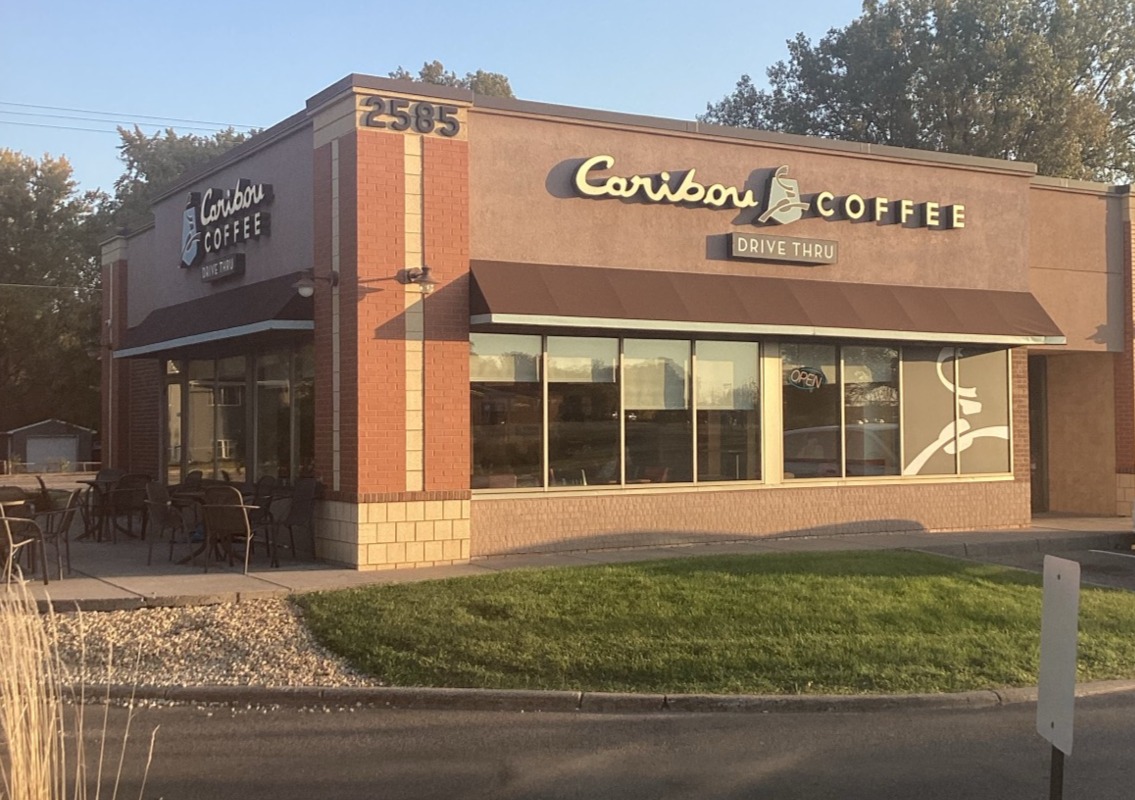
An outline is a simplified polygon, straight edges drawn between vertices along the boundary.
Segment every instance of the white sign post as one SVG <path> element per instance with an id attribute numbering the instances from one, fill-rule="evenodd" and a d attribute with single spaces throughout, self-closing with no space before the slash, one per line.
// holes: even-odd
<path id="1" fill-rule="evenodd" d="M 1058 800 L 1062 797 L 1064 755 L 1071 755 L 1073 740 L 1073 718 L 1076 678 L 1080 566 L 1077 562 L 1045 555 L 1044 564 L 1043 595 L 1037 716 L 1037 732 L 1052 744 L 1052 770 L 1049 797 Z"/>

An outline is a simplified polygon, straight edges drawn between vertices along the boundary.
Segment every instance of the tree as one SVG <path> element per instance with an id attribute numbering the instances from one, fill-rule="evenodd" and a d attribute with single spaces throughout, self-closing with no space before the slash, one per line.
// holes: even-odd
<path id="1" fill-rule="evenodd" d="M 92 192 L 78 194 L 67 160 L 45 157 L 40 162 L 13 151 L 0 148 L 0 384 L 5 392 L 0 408 L 0 431 L 52 417 L 90 427 L 98 427 L 100 370 L 97 362 L 99 303 L 98 231 L 91 223 L 104 196 Z"/>
<path id="2" fill-rule="evenodd" d="M 150 219 L 150 204 L 156 191 L 172 183 L 188 171 L 218 156 L 249 138 L 256 131 L 240 132 L 230 127 L 211 136 L 181 135 L 168 127 L 164 132 L 146 135 L 136 125 L 133 130 L 118 127 L 121 142 L 119 146 L 120 158 L 125 164 L 125 170 L 115 183 L 115 196 L 105 210 L 108 228 L 137 225 Z"/>
<path id="3" fill-rule="evenodd" d="M 510 98 L 514 97 L 508 78 L 503 74 L 479 70 L 467 74 L 462 78 L 452 71 L 447 71 L 440 61 L 436 61 L 424 63 L 416 77 L 400 66 L 388 74 L 390 78 L 415 81 L 471 90 L 475 93 L 485 95 Z"/>
<path id="4" fill-rule="evenodd" d="M 1124 180 L 1135 173 L 1135 0 L 866 0 L 862 15 L 843 29 L 832 29 L 815 45 L 801 33 L 788 42 L 789 58 L 767 69 L 769 90 L 758 89 L 747 74 L 742 76 L 731 95 L 708 105 L 702 121 L 818 136 L 1036 163 L 1041 174 L 1079 179 Z"/>

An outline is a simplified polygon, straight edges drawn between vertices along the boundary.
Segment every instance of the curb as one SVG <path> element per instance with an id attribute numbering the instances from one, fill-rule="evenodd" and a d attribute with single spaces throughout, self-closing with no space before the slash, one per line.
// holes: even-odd
<path id="1" fill-rule="evenodd" d="M 872 712 L 897 710 L 970 709 L 998 707 L 1037 702 L 1037 687 L 1011 688 L 944 694 L 880 695 L 763 695 L 645 694 L 538 690 L 514 690 L 384 687 L 260 687 L 240 686 L 140 687 L 118 684 L 70 687 L 71 696 L 82 696 L 87 702 L 114 701 L 160 701 L 195 704 L 264 705 L 292 707 L 327 706 L 360 706 L 399 709 L 558 713 L 569 712 L 618 714 L 672 713 L 759 713 Z M 1077 698 L 1135 692 L 1135 680 L 1110 680 L 1076 685 Z"/>

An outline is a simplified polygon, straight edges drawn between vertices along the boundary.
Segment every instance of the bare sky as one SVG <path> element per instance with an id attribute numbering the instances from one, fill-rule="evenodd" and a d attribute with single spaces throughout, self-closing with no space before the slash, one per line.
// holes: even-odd
<path id="1" fill-rule="evenodd" d="M 437 59 L 460 74 L 479 69 L 504 73 L 521 99 L 689 120 L 729 92 L 743 72 L 762 85 L 766 66 L 787 57 L 785 41 L 801 31 L 815 40 L 832 27 L 843 27 L 860 13 L 860 0 L 813 0 L 745 3 L 703 0 L 541 2 L 381 0 L 357 4 L 340 0 L 261 2 L 86 0 L 9 0 L 0 3 L 0 146 L 38 158 L 46 153 L 69 158 L 81 188 L 111 190 L 123 166 L 117 158 L 115 125 L 139 125 L 148 132 L 172 126 L 180 133 L 210 134 L 219 126 L 266 127 L 301 109 L 307 98 L 351 72 L 384 75 L 401 65 L 415 73 L 424 61 Z"/>

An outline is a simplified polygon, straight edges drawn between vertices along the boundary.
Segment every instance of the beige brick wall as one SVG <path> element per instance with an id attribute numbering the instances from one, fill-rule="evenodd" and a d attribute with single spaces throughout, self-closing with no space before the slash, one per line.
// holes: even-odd
<path id="1" fill-rule="evenodd" d="M 834 485 L 678 492 L 623 491 L 618 494 L 549 494 L 526 498 L 475 498 L 472 505 L 473 557 L 507 553 L 594 549 L 759 538 L 778 534 L 815 535 L 867 532 L 933 531 L 1024 528 L 1030 524 L 1030 500 L 1028 482 L 1006 479 L 893 485 Z"/>
<path id="2" fill-rule="evenodd" d="M 1127 517 L 1133 517 L 1133 503 L 1135 503 L 1135 474 L 1116 473 L 1115 478 L 1116 505 L 1115 510 L 1116 516 Z"/>
<path id="3" fill-rule="evenodd" d="M 470 500 L 407 500 L 406 501 L 354 503 L 339 501 L 322 502 L 316 515 L 316 556 L 321 559 L 353 566 L 361 570 L 437 566 L 465 562 L 470 558 Z"/>

